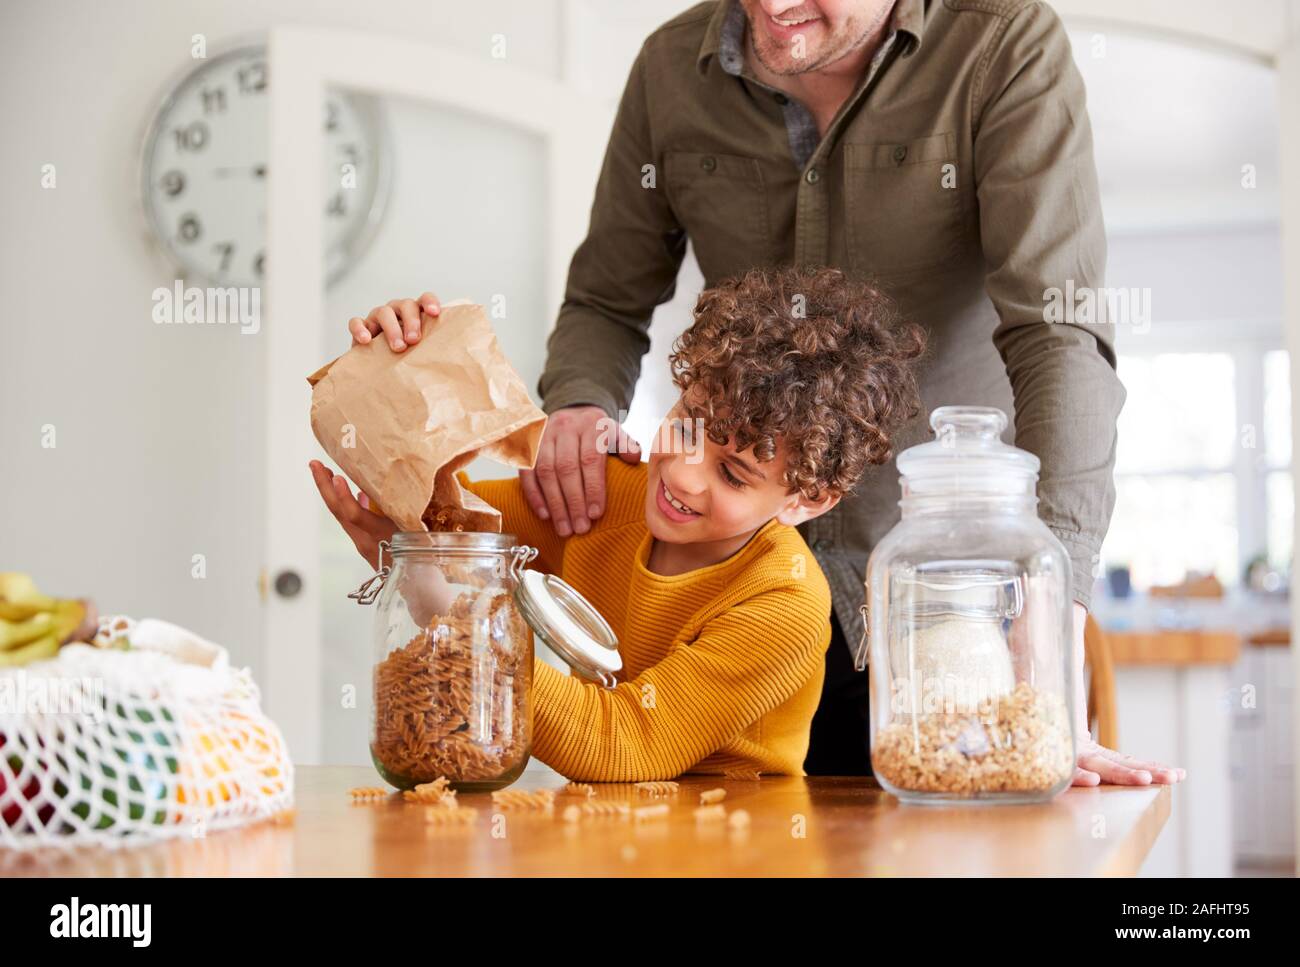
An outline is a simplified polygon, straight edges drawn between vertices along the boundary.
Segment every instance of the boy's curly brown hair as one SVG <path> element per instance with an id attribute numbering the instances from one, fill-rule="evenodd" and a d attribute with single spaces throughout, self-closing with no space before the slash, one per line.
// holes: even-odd
<path id="1" fill-rule="evenodd" d="M 789 452 L 783 479 L 790 490 L 813 500 L 848 494 L 869 464 L 882 464 L 892 456 L 892 432 L 917 413 L 920 405 L 914 369 L 925 348 L 925 335 L 917 325 L 900 321 L 893 301 L 871 284 L 850 280 L 838 269 L 783 268 L 755 269 L 702 291 L 694 310 L 695 322 L 675 340 L 670 362 L 687 416 L 703 424 L 711 440 L 743 451 L 752 446 L 758 461 L 772 460 L 780 438 Z"/>

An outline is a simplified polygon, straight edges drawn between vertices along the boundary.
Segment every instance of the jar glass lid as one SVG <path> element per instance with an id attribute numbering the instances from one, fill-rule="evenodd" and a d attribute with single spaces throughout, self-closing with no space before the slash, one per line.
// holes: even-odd
<path id="1" fill-rule="evenodd" d="M 937 438 L 904 451 L 897 457 L 897 466 L 904 482 L 912 492 L 938 493 L 968 490 L 974 492 L 1022 492 L 1036 480 L 1040 465 L 1038 457 L 1029 452 L 1002 442 L 1001 435 L 1008 425 L 1007 416 L 998 408 L 980 406 L 942 406 L 932 412 L 929 422 Z"/>
<path id="2" fill-rule="evenodd" d="M 515 599 L 524 618 L 545 644 L 581 675 L 597 680 L 610 687 L 617 683 L 613 674 L 623 668 L 617 638 L 603 616 L 578 592 L 557 576 L 531 570 L 521 570 L 514 594 Z"/>

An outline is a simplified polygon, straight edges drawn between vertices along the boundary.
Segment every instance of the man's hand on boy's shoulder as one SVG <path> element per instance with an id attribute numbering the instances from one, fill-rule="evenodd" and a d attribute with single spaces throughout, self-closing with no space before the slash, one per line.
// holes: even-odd
<path id="1" fill-rule="evenodd" d="M 641 458 L 640 446 L 600 406 L 578 405 L 555 410 L 548 419 L 534 468 L 520 470 L 521 486 L 527 503 L 541 520 L 551 520 L 558 537 L 587 533 L 592 522 L 603 514 L 606 504 L 605 468 L 608 455 L 614 452 L 627 463 L 639 463 Z"/>

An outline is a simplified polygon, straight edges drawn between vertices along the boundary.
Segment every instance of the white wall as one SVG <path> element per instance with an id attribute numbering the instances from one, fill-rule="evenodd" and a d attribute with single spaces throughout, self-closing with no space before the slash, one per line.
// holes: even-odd
<path id="1" fill-rule="evenodd" d="M 1276 225 L 1232 230 L 1113 235 L 1109 238 L 1106 283 L 1111 288 L 1149 288 L 1151 292 L 1151 325 L 1147 333 L 1124 325 L 1115 331 L 1120 352 L 1147 352 L 1157 348 L 1173 348 L 1185 342 L 1206 337 L 1227 343 L 1238 339 L 1269 342 L 1281 347 L 1283 309 L 1281 243 Z"/>

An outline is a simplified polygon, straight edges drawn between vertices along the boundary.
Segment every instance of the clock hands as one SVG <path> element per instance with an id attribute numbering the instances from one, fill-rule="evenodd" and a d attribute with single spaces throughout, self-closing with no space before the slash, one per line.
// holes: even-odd
<path id="1" fill-rule="evenodd" d="M 225 177 L 233 174 L 237 175 L 250 174 L 254 177 L 258 178 L 262 178 L 266 177 L 267 167 L 264 163 L 250 167 L 244 166 L 220 167 L 213 169 L 215 175 L 219 177 Z"/>

